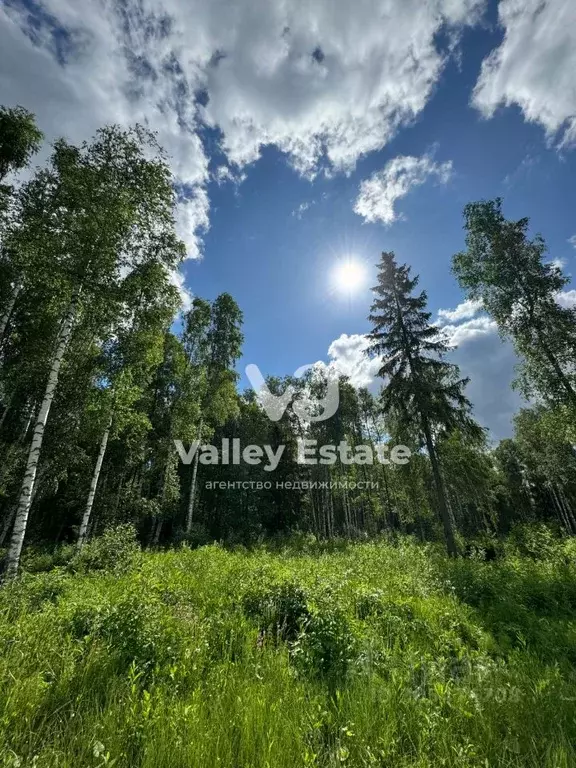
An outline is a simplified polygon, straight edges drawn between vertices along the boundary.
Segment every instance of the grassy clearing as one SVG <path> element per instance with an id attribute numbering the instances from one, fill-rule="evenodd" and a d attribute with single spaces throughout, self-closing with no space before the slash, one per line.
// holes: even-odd
<path id="1" fill-rule="evenodd" d="M 192 768 L 293 768 L 297 766 L 527 766 L 557 768 L 576 765 L 576 564 L 573 543 L 547 542 L 542 560 L 512 550 L 498 562 L 448 561 L 436 549 L 405 540 L 395 545 L 383 542 L 327 548 L 303 544 L 279 551 L 227 551 L 216 546 L 123 558 L 124 567 L 72 573 L 64 567 L 25 576 L 0 592 L 0 759 L 2 766 Z"/>

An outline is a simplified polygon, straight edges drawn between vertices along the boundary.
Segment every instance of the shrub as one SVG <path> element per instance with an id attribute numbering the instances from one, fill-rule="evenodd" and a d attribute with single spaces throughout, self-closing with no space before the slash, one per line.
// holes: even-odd
<path id="1" fill-rule="evenodd" d="M 193 523 L 190 532 L 180 529 L 176 532 L 175 541 L 176 544 L 186 544 L 191 548 L 195 548 L 207 545 L 211 543 L 212 539 L 206 526 L 200 523 Z"/>
<path id="2" fill-rule="evenodd" d="M 291 641 L 296 639 L 305 621 L 309 619 L 310 614 L 308 610 L 305 591 L 294 582 L 282 582 L 251 590 L 246 593 L 243 600 L 243 608 L 247 616 L 258 621 L 260 630 L 280 640 Z"/>
<path id="3" fill-rule="evenodd" d="M 322 610 L 314 613 L 305 623 L 299 636 L 292 649 L 293 657 L 297 665 L 307 674 L 326 679 L 333 683 L 343 683 L 351 663 L 358 657 L 358 651 L 356 638 L 345 615 L 341 610 L 324 606 Z"/>
<path id="4" fill-rule="evenodd" d="M 53 555 L 46 551 L 39 551 L 29 548 L 23 552 L 21 563 L 22 570 L 31 573 L 38 573 L 50 571 L 54 566 L 54 562 Z"/>
<path id="5" fill-rule="evenodd" d="M 543 560 L 552 559 L 555 555 L 559 554 L 560 548 L 557 533 L 551 527 L 541 523 L 534 523 L 532 524 L 524 524 L 515 526 L 511 531 L 506 543 L 507 550 L 509 554 L 527 557 L 537 560 Z"/>
<path id="6" fill-rule="evenodd" d="M 126 572 L 136 565 L 142 552 L 137 541 L 136 532 L 132 525 L 121 525 L 105 531 L 103 535 L 86 543 L 81 550 L 72 560 L 69 566 L 71 570 L 83 572 L 91 570 L 103 570 L 121 572 Z"/>
<path id="7" fill-rule="evenodd" d="M 73 558 L 76 551 L 74 546 L 69 544 L 61 544 L 50 550 L 43 550 L 32 547 L 26 548 L 23 553 L 21 563 L 22 570 L 31 573 L 47 572 L 56 567 L 68 565 Z"/>

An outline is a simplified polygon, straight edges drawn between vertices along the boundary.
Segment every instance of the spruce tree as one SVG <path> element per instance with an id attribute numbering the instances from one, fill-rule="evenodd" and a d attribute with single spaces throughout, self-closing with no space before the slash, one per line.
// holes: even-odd
<path id="1" fill-rule="evenodd" d="M 381 356 L 383 362 L 378 374 L 387 382 L 382 394 L 383 412 L 393 414 L 405 427 L 418 430 L 429 457 L 439 513 L 441 519 L 448 553 L 454 557 L 458 552 L 453 518 L 450 511 L 437 448 L 437 439 L 442 434 L 459 428 L 473 435 L 481 436 L 482 430 L 470 416 L 471 406 L 463 391 L 468 380 L 460 378 L 459 368 L 443 359 L 449 348 L 437 328 L 430 323 L 431 314 L 427 310 L 427 296 L 424 291 L 414 295 L 418 282 L 418 276 L 411 278 L 408 265 L 398 265 L 392 252 L 384 252 L 379 265 L 378 283 L 373 290 L 376 295 L 369 317 L 374 329 L 368 336 L 370 343 L 368 354 Z"/>

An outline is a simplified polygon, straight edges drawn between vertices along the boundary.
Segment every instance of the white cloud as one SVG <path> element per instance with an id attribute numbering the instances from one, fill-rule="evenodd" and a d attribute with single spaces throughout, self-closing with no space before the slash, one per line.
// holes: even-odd
<path id="1" fill-rule="evenodd" d="M 443 327 L 449 343 L 453 348 L 449 358 L 458 365 L 462 375 L 470 378 L 466 393 L 474 407 L 474 416 L 481 425 L 488 428 L 492 438 L 499 439 L 511 436 L 513 431 L 512 419 L 515 413 L 526 404 L 518 392 L 512 389 L 512 382 L 515 377 L 515 367 L 519 362 L 511 343 L 501 339 L 495 322 L 486 316 L 479 316 L 462 323 Z"/>
<path id="2" fill-rule="evenodd" d="M 576 234 L 575 234 L 568 239 L 568 241 L 576 250 Z"/>
<path id="3" fill-rule="evenodd" d="M 438 312 L 438 323 L 443 325 L 447 322 L 451 322 L 469 319 L 475 317 L 482 309 L 484 303 L 480 300 L 466 300 L 458 305 L 454 310 L 450 310 L 440 309 Z"/>
<path id="4" fill-rule="evenodd" d="M 559 305 L 565 308 L 576 308 L 576 290 L 574 289 L 565 291 L 561 291 L 557 294 L 556 299 Z"/>
<path id="5" fill-rule="evenodd" d="M 264 145 L 274 145 L 288 154 L 295 168 L 312 175 L 324 159 L 332 169 L 350 171 L 360 156 L 384 146 L 397 131 L 420 114 L 434 90 L 463 26 L 476 23 L 485 0 L 365 0 L 352 5 L 346 0 L 286 1 L 254 0 L 243 4 L 228 0 L 127 0 L 121 4 L 98 0 L 37 0 L 34 4 L 5 7 L 0 13 L 3 70 L 11 75 L 0 82 L 4 101 L 23 101 L 37 111 L 49 136 L 65 130 L 72 138 L 83 137 L 104 120 L 148 120 L 172 154 L 176 172 L 188 183 L 206 182 L 206 158 L 196 131 L 199 118 L 222 133 L 222 146 L 230 162 L 240 166 L 256 159 Z M 448 32 L 449 43 L 442 47 L 440 32 Z"/>
<path id="6" fill-rule="evenodd" d="M 566 265 L 567 264 L 567 260 L 562 258 L 555 258 L 545 263 L 547 263 L 555 267 L 559 270 L 562 271 Z"/>
<path id="7" fill-rule="evenodd" d="M 192 305 L 193 295 L 188 289 L 185 284 L 185 278 L 181 271 L 173 270 L 169 274 L 170 283 L 178 290 L 182 306 L 181 311 L 185 313 L 189 311 Z"/>
<path id="8" fill-rule="evenodd" d="M 214 180 L 220 185 L 230 182 L 237 187 L 245 181 L 246 177 L 246 173 L 232 170 L 228 165 L 219 165 L 213 174 Z"/>
<path id="9" fill-rule="evenodd" d="M 305 212 L 311 208 L 315 203 L 315 201 L 305 201 L 300 204 L 296 209 L 292 211 L 292 216 L 300 220 L 303 216 Z"/>
<path id="10" fill-rule="evenodd" d="M 505 31 L 503 43 L 484 60 L 472 101 L 487 117 L 491 117 L 499 106 L 520 106 L 526 120 L 539 123 L 551 139 L 556 138 L 565 146 L 576 142 L 576 5 L 573 0 L 501 0 L 499 7 L 499 20 Z"/>
<path id="11" fill-rule="evenodd" d="M 258 158 L 263 146 L 273 145 L 286 153 L 295 168 L 309 177 L 320 170 L 350 172 L 360 156 L 384 146 L 397 131 L 420 114 L 432 94 L 464 26 L 476 23 L 485 0 L 360 0 L 352 6 L 347 0 L 317 0 L 309 4 L 298 0 L 237 2 L 230 0 L 125 0 L 121 3 L 98 0 L 37 0 L 33 3 L 11 3 L 0 6 L 0 104 L 21 104 L 34 111 L 49 141 L 62 134 L 75 143 L 91 137 L 99 126 L 111 122 L 126 125 L 141 121 L 155 131 L 167 151 L 182 194 L 177 216 L 178 230 L 185 241 L 189 259 L 201 256 L 203 232 L 209 227 L 209 157 L 201 138 L 206 125 L 217 130 L 228 165 L 220 165 L 213 178 L 218 182 L 243 180 L 242 166 Z"/>
<path id="12" fill-rule="evenodd" d="M 482 315 L 458 324 L 445 325 L 442 329 L 443 335 L 450 347 L 456 348 L 474 339 L 491 335 L 497 332 L 497 323 L 486 315 Z"/>
<path id="13" fill-rule="evenodd" d="M 512 435 L 512 417 L 522 407 L 526 407 L 527 403 L 518 392 L 512 389 L 512 382 L 516 375 L 515 366 L 520 362 L 511 343 L 500 338 L 496 322 L 485 314 L 479 314 L 481 306 L 477 307 L 473 317 L 466 311 L 473 302 L 464 302 L 453 310 L 442 310 L 438 313 L 452 322 L 443 326 L 442 331 L 452 349 L 449 357 L 459 365 L 462 374 L 470 378 L 467 393 L 474 406 L 474 414 L 481 424 L 489 428 L 493 437 L 500 439 Z M 556 297 L 559 304 L 567 308 L 576 308 L 576 289 L 559 292 Z"/>
<path id="14" fill-rule="evenodd" d="M 202 244 L 201 233 L 209 229 L 209 200 L 205 187 L 197 187 L 194 196 L 181 200 L 176 211 L 176 230 L 179 237 L 187 244 L 187 257 L 193 259 L 202 258 Z"/>
<path id="15" fill-rule="evenodd" d="M 366 387 L 379 388 L 376 378 L 378 371 L 381 366 L 381 362 L 378 358 L 371 359 L 365 353 L 369 345 L 367 337 L 361 334 L 343 335 L 331 343 L 328 350 L 329 361 L 326 365 L 322 360 L 314 364 L 328 375 L 332 374 L 343 375 L 349 378 L 351 385 L 357 388 Z"/>
<path id="16" fill-rule="evenodd" d="M 79 4 L 68 0 L 46 0 L 36 4 L 44 13 L 41 17 L 16 6 L 0 8 L 0 101 L 8 106 L 19 103 L 36 113 L 39 125 L 49 141 L 63 134 L 75 143 L 87 139 L 104 123 L 133 124 L 139 121 L 157 132 L 160 144 L 166 148 L 176 179 L 186 187 L 188 200 L 177 217 L 186 223 L 181 232 L 191 258 L 197 257 L 201 246 L 196 227 L 207 227 L 208 201 L 204 187 L 208 177 L 208 161 L 196 130 L 198 123 L 193 106 L 182 97 L 182 90 L 189 87 L 185 79 L 170 65 L 172 48 L 163 31 L 164 18 L 159 10 L 146 16 L 143 10 L 126 13 L 123 18 L 110 7 L 96 1 Z"/>
<path id="17" fill-rule="evenodd" d="M 413 187 L 423 185 L 431 176 L 435 177 L 442 183 L 447 183 L 452 171 L 452 162 L 436 163 L 429 154 L 419 158 L 410 156 L 399 156 L 394 158 L 387 163 L 383 170 L 376 172 L 369 178 L 361 182 L 359 194 L 354 206 L 354 212 L 363 217 L 366 222 L 374 222 L 379 221 L 388 226 L 401 217 L 395 210 L 397 200 L 407 195 Z"/>
<path id="18" fill-rule="evenodd" d="M 336 170 L 353 169 L 358 157 L 385 145 L 401 126 L 413 120 L 424 108 L 446 63 L 446 55 L 437 48 L 437 34 L 441 30 L 475 22 L 483 0 L 431 0 L 423 5 L 419 0 L 363 0 L 352 5 L 346 0 L 316 0 L 312 2 L 256 0 L 241 4 L 225 0 L 209 0 L 192 4 L 188 23 L 208 31 L 207 40 L 222 53 L 217 65 L 207 68 L 207 90 L 210 97 L 204 117 L 224 132 L 224 148 L 232 161 L 241 164 L 257 158 L 263 145 L 273 144 L 290 155 L 293 165 L 306 175 L 314 173 L 323 154 Z"/>

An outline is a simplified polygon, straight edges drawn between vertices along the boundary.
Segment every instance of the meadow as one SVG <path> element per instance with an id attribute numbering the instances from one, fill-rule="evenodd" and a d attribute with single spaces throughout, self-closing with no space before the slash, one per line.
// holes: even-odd
<path id="1" fill-rule="evenodd" d="M 481 549 L 466 558 L 448 559 L 437 546 L 402 538 L 372 542 L 320 544 L 311 537 L 296 538 L 285 544 L 227 550 L 219 545 L 142 553 L 125 527 L 89 542 L 78 557 L 67 547 L 48 554 L 25 552 L 23 575 L 0 589 L 0 765 L 15 768 L 185 768 L 274 768 L 363 766 L 487 768 L 491 766 L 562 768 L 576 765 L 576 549 L 573 539 L 554 537 L 545 527 L 520 530 L 500 546 L 497 559 L 486 562 Z"/>

